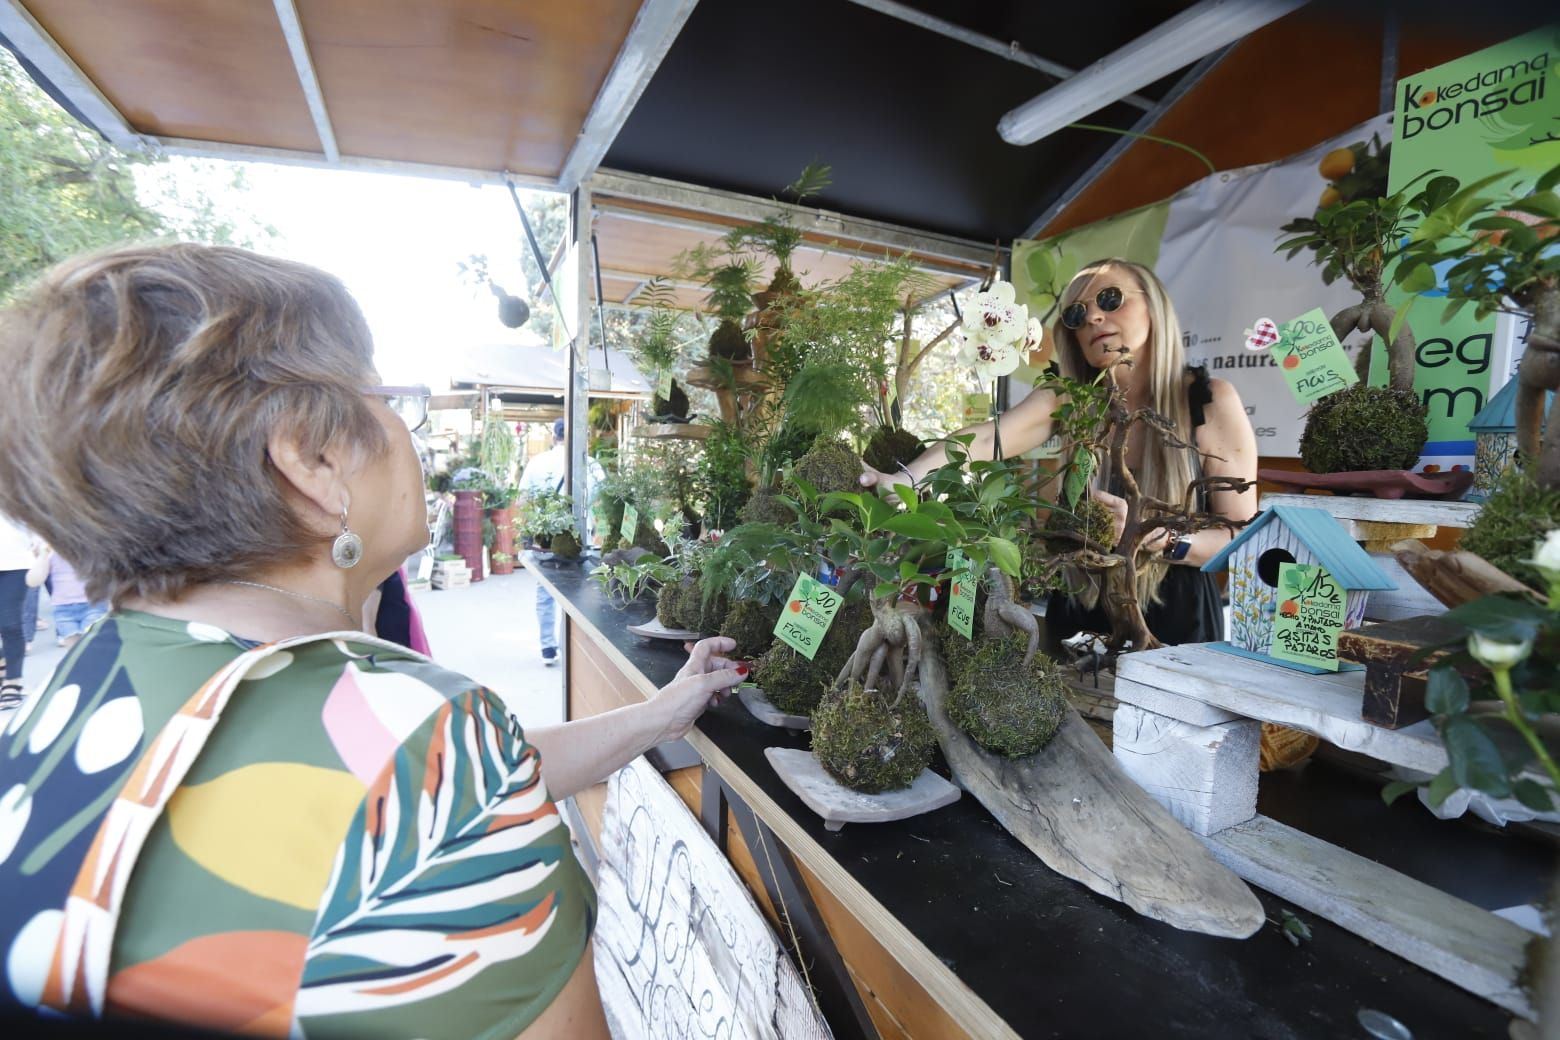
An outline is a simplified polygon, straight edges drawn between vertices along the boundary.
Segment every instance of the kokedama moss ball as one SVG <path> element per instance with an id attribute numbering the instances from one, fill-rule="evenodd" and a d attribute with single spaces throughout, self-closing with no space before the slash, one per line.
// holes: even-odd
<path id="1" fill-rule="evenodd" d="M 759 489 L 753 493 L 741 510 L 739 516 L 742 523 L 765 523 L 783 526 L 793 524 L 797 516 L 790 508 L 776 499 L 774 492 L 768 489 Z"/>
<path id="2" fill-rule="evenodd" d="M 1301 459 L 1308 470 L 1317 474 L 1382 470 L 1403 470 L 1413 468 L 1428 437 L 1426 410 L 1414 391 L 1357 385 L 1329 395 L 1311 406 L 1300 444 Z"/>
<path id="3" fill-rule="evenodd" d="M 1547 531 L 1560 527 L 1560 491 L 1547 491 L 1540 487 L 1526 470 L 1512 466 L 1502 476 L 1474 522 L 1461 539 L 1459 548 L 1478 555 L 1505 573 L 1541 592 L 1547 592 L 1547 583 L 1529 561 L 1534 556 L 1535 544 Z"/>
<path id="4" fill-rule="evenodd" d="M 1046 531 L 1076 531 L 1106 551 L 1114 550 L 1117 541 L 1113 515 L 1109 508 L 1098 500 L 1090 497 L 1081 499 L 1070 513 L 1059 507 L 1051 510 L 1046 523 Z M 1048 546 L 1052 552 L 1058 553 L 1083 548 L 1081 544 L 1070 539 L 1052 539 Z"/>
<path id="5" fill-rule="evenodd" d="M 551 540 L 551 550 L 556 556 L 566 559 L 573 559 L 579 555 L 581 547 L 576 535 L 572 532 L 566 531 L 553 536 Z"/>
<path id="6" fill-rule="evenodd" d="M 827 694 L 813 714 L 812 746 L 819 763 L 834 777 L 849 788 L 866 793 L 879 793 L 908 787 L 930 762 L 937 740 L 920 700 L 911 694 L 900 698 L 897 707 L 891 707 L 892 697 L 866 692 L 853 680 L 843 691 Z"/>
<path id="7" fill-rule="evenodd" d="M 681 595 L 677 602 L 676 627 L 702 633 L 713 632 L 717 630 L 727 610 L 725 597 L 719 594 L 706 602 L 701 578 L 689 575 L 681 580 Z"/>
<path id="8" fill-rule="evenodd" d="M 899 427 L 879 426 L 874 431 L 863 453 L 863 460 L 871 467 L 882 472 L 891 473 L 898 471 L 902 465 L 910 462 L 922 453 L 921 440 L 909 431 Z"/>
<path id="9" fill-rule="evenodd" d="M 777 266 L 775 274 L 767 288 L 768 292 L 777 295 L 793 295 L 800 292 L 801 284 L 794 274 L 787 266 Z"/>
<path id="10" fill-rule="evenodd" d="M 815 488 L 820 497 L 831 492 L 857 492 L 861 491 L 862 459 L 847 445 L 838 441 L 821 439 L 795 462 L 793 473 Z"/>
<path id="11" fill-rule="evenodd" d="M 631 542 L 625 542 L 620 538 L 620 547 L 624 548 L 637 547 L 645 550 L 663 559 L 669 554 L 669 548 L 653 525 L 642 519 L 637 523 L 635 530 L 635 536 Z M 621 512 L 618 526 L 621 527 Z"/>
<path id="12" fill-rule="evenodd" d="M 848 661 L 862 633 L 871 623 L 870 609 L 864 601 L 843 604 L 811 661 L 776 638 L 755 669 L 754 680 L 772 704 L 788 714 L 809 715 L 817 705 L 825 687 L 835 679 Z"/>
<path id="13" fill-rule="evenodd" d="M 683 602 L 688 592 L 681 581 L 668 581 L 661 588 L 657 597 L 656 617 L 664 627 L 676 629 L 682 627 L 679 619 L 683 609 Z"/>
<path id="14" fill-rule="evenodd" d="M 751 348 L 741 327 L 735 321 L 723 319 L 711 336 L 708 346 L 709 355 L 713 358 L 723 358 L 733 362 L 750 360 L 751 356 Z"/>
<path id="15" fill-rule="evenodd" d="M 737 644 L 730 656 L 740 659 L 754 659 L 764 654 L 774 639 L 773 631 L 779 615 L 779 608 L 763 604 L 755 600 L 743 600 L 734 604 L 727 613 L 719 629 L 719 634 L 733 639 Z"/>
<path id="16" fill-rule="evenodd" d="M 663 399 L 658 393 L 653 396 L 651 410 L 652 416 L 685 418 L 689 416 L 690 403 L 686 393 L 680 384 L 674 379 L 667 397 Z"/>
<path id="17" fill-rule="evenodd" d="M 1022 664 L 1028 641 L 1022 636 L 983 640 L 963 659 L 957 682 L 951 680 L 946 709 L 951 720 L 983 747 L 998 754 L 1015 757 L 1031 754 L 1046 746 L 1061 725 L 1067 710 L 1064 679 L 1051 659 L 1038 651 L 1027 669 Z"/>

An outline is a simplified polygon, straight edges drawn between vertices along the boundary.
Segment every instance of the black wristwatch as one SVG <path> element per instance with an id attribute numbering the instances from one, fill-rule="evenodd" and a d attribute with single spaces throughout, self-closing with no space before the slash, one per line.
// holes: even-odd
<path id="1" fill-rule="evenodd" d="M 1163 557 L 1170 562 L 1177 562 L 1185 559 L 1189 552 L 1192 544 L 1192 539 L 1190 535 L 1182 535 L 1164 549 Z"/>

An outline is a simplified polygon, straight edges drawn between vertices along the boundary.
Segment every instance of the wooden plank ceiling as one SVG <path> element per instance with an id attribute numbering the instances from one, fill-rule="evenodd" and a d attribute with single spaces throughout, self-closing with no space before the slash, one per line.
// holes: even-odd
<path id="1" fill-rule="evenodd" d="M 555 181 L 639 9 L 637 0 L 301 0 L 298 13 L 342 156 L 499 171 Z M 28 10 L 140 134 L 319 153 L 322 149 L 274 5 L 263 0 L 23 0 Z"/>

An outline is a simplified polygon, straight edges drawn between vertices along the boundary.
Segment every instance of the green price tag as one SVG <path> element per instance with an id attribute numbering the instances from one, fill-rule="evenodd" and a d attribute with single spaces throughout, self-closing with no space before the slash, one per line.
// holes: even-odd
<path id="1" fill-rule="evenodd" d="M 1322 309 L 1318 308 L 1279 326 L 1280 338 L 1269 350 L 1296 399 L 1301 404 L 1309 404 L 1358 382 L 1358 376 Z"/>
<path id="2" fill-rule="evenodd" d="M 593 504 L 590 510 L 591 533 L 596 537 L 602 538 L 606 537 L 606 516 L 600 504 Z"/>
<path id="3" fill-rule="evenodd" d="M 973 640 L 973 619 L 976 606 L 976 596 L 978 584 L 970 570 L 961 569 L 953 572 L 950 585 L 950 597 L 948 605 L 948 619 L 953 628 L 967 639 Z"/>
<path id="4" fill-rule="evenodd" d="M 1280 564 L 1277 588 L 1278 598 L 1270 656 L 1331 671 L 1338 671 L 1337 644 L 1339 634 L 1344 627 L 1346 604 L 1344 591 L 1320 565 Z"/>
<path id="5" fill-rule="evenodd" d="M 632 543 L 637 531 L 638 523 L 638 508 L 631 504 L 626 504 L 624 511 L 620 532 L 623 538 Z"/>
<path id="6" fill-rule="evenodd" d="M 661 372 L 658 380 L 657 389 L 657 394 L 664 403 L 669 400 L 673 382 L 673 373 L 669 368 Z"/>
<path id="7" fill-rule="evenodd" d="M 774 630 L 774 635 L 809 660 L 813 659 L 842 601 L 842 597 L 835 590 L 807 575 L 801 575 L 793 587 Z"/>
<path id="8" fill-rule="evenodd" d="M 961 549 L 951 546 L 946 553 L 945 568 L 951 572 L 955 572 L 967 569 L 967 558 Z"/>

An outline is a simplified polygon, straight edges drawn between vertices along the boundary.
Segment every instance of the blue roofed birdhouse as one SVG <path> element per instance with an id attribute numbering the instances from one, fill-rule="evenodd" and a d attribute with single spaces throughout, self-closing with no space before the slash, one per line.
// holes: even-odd
<path id="1" fill-rule="evenodd" d="M 1229 643 L 1238 650 L 1265 656 L 1270 652 L 1275 614 L 1279 598 L 1277 586 L 1280 565 L 1287 563 L 1323 566 L 1334 581 L 1345 590 L 1345 629 L 1357 628 L 1362 622 L 1369 592 L 1397 587 L 1334 517 L 1322 509 L 1293 506 L 1275 506 L 1261 513 L 1224 549 L 1201 567 L 1210 574 L 1228 568 L 1231 609 Z"/>
<path id="2" fill-rule="evenodd" d="M 1474 484 L 1465 497 L 1472 501 L 1483 501 L 1492 494 L 1501 477 L 1514 461 L 1517 451 L 1515 409 L 1518 381 L 1514 376 L 1497 392 L 1469 423 L 1469 431 L 1475 435 L 1476 449 L 1474 469 Z M 1554 394 L 1546 394 L 1545 405 L 1546 415 L 1552 408 Z"/>

